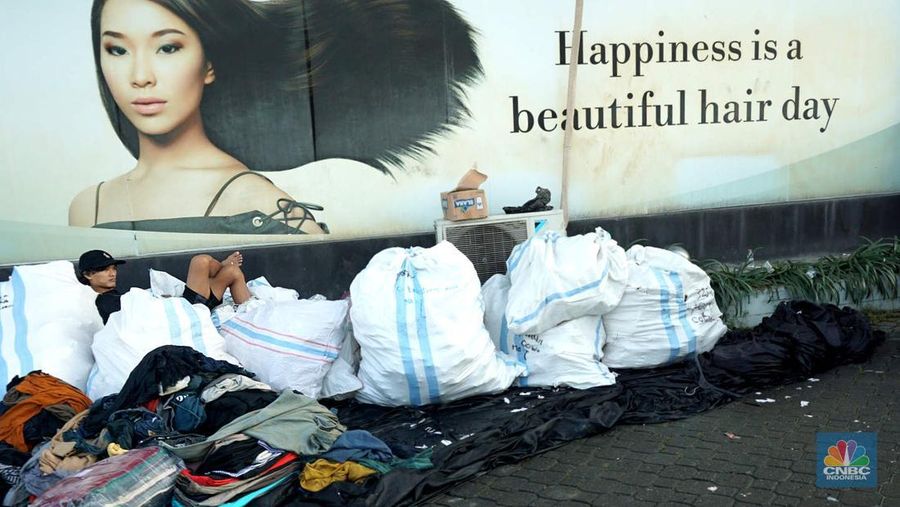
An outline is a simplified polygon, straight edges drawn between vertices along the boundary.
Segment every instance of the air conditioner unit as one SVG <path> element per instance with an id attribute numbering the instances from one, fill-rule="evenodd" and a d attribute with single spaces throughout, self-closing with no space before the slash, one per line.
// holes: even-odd
<path id="1" fill-rule="evenodd" d="M 553 230 L 562 231 L 563 215 L 561 210 L 492 216 L 481 219 L 461 221 L 435 220 L 436 242 L 446 240 L 452 243 L 473 263 L 482 283 L 495 274 L 506 272 L 505 263 L 514 246 L 526 240 L 542 230 Z"/>

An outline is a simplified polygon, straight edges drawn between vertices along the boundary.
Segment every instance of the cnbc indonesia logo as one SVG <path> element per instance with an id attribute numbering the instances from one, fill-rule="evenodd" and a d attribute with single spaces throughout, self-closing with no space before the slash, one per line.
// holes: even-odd
<path id="1" fill-rule="evenodd" d="M 869 457 L 864 446 L 858 444 L 856 440 L 839 440 L 833 445 L 828 447 L 827 454 L 823 461 L 824 468 L 822 470 L 825 481 L 867 481 L 872 471 Z"/>

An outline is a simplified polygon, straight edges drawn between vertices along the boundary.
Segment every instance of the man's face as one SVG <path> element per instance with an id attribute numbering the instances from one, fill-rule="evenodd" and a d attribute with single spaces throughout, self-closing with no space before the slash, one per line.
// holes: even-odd
<path id="1" fill-rule="evenodd" d="M 107 292 L 116 288 L 117 274 L 117 265 L 110 265 L 103 269 L 89 274 L 84 275 L 92 289 L 99 293 Z"/>

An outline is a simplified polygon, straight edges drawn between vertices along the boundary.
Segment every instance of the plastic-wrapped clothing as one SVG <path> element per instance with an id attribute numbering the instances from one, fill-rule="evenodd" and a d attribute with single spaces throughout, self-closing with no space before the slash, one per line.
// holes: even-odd
<path id="1" fill-rule="evenodd" d="M 382 441 L 367 431 L 363 430 L 349 430 L 342 434 L 334 443 L 330 450 L 320 457 L 334 462 L 357 461 L 364 459 L 369 459 L 379 461 L 389 461 L 393 459 L 394 455 L 390 448 Z"/>
<path id="2" fill-rule="evenodd" d="M 164 505 L 168 499 L 178 472 L 183 466 L 180 460 L 159 447 L 132 450 L 122 455 L 110 457 L 60 481 L 37 498 L 32 505 L 78 505 L 86 507 L 117 506 L 127 507 L 141 505 Z"/>
<path id="3" fill-rule="evenodd" d="M 42 439 L 51 437 L 65 421 L 56 418 L 54 424 L 42 425 L 43 430 L 38 432 L 37 440 L 27 441 L 24 433 L 25 427 L 29 420 L 37 416 L 48 406 L 63 404 L 68 405 L 76 413 L 86 410 L 90 406 L 91 402 L 81 391 L 57 378 L 39 371 L 28 373 L 23 379 L 14 379 L 10 384 L 15 391 L 29 397 L 19 399 L 15 404 L 7 409 L 0 418 L 0 440 L 7 442 L 19 451 L 26 452 L 30 451 L 34 444 Z"/>
<path id="4" fill-rule="evenodd" d="M 347 461 L 342 463 L 337 463 L 324 459 L 319 459 L 312 463 L 307 463 L 302 472 L 300 478 L 300 483 L 301 487 L 309 491 L 317 492 L 324 489 L 333 483 L 342 481 L 359 482 L 368 477 L 377 473 L 376 471 L 372 469 L 351 461 Z"/>
<path id="5" fill-rule="evenodd" d="M 196 461 L 206 454 L 216 441 L 237 433 L 242 433 L 266 442 L 273 447 L 290 451 L 303 455 L 315 455 L 327 451 L 345 429 L 334 414 L 314 400 L 286 389 L 274 402 L 262 409 L 245 414 L 225 426 L 202 442 L 182 447 L 173 448 L 165 443 L 159 444 L 187 461 Z"/>
<path id="6" fill-rule="evenodd" d="M 129 375 L 122 389 L 110 404 L 92 408 L 83 425 L 84 433 L 89 436 L 94 436 L 104 427 L 110 414 L 121 409 L 135 408 L 159 396 L 160 390 L 174 385 L 186 376 L 201 375 L 214 378 L 226 373 L 237 373 L 251 377 L 255 375 L 226 361 L 213 359 L 189 347 L 169 345 L 165 345 L 148 352 Z"/>

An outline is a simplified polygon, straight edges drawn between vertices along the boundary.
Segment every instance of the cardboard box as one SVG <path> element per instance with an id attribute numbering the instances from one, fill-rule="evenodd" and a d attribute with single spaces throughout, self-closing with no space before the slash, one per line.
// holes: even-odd
<path id="1" fill-rule="evenodd" d="M 478 189 L 473 190 L 458 190 L 441 193 L 441 202 L 444 218 L 448 220 L 455 221 L 483 218 L 488 216 L 488 211 L 487 202 L 484 190 Z"/>
<path id="2" fill-rule="evenodd" d="M 471 169 L 466 173 L 453 190 L 440 193 L 442 210 L 444 219 L 454 221 L 484 218 L 488 216 L 488 207 L 485 192 L 478 188 L 488 177 L 475 169 Z"/>

